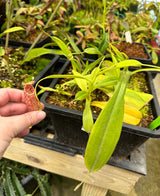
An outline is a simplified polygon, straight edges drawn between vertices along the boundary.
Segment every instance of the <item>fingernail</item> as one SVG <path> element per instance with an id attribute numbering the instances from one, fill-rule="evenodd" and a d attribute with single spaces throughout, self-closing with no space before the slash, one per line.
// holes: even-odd
<path id="1" fill-rule="evenodd" d="M 39 111 L 37 115 L 39 121 L 43 120 L 46 116 L 46 113 L 43 111 Z"/>

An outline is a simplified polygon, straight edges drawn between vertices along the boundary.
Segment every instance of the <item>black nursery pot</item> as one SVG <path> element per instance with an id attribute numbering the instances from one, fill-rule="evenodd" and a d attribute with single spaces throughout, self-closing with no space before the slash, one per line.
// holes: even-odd
<path id="1" fill-rule="evenodd" d="M 143 44 L 141 43 L 135 43 L 141 45 L 142 45 L 146 54 L 147 54 L 148 58 L 147 59 L 141 58 L 135 57 L 137 58 L 133 57 L 129 57 L 130 59 L 134 59 L 139 61 L 144 64 L 150 64 L 151 66 L 152 62 L 152 58 L 149 52 L 148 51 L 147 47 Z"/>
<path id="2" fill-rule="evenodd" d="M 45 106 L 46 111 L 54 128 L 55 134 L 53 142 L 67 146 L 70 150 L 72 147 L 78 149 L 78 151 L 84 153 L 87 142 L 89 137 L 87 133 L 83 131 L 82 126 L 82 112 L 62 107 L 49 104 L 46 100 L 50 92 L 45 92 L 41 98 L 41 102 L 43 102 Z M 120 156 L 127 157 L 136 149 L 144 143 L 147 139 L 152 138 L 160 138 L 160 128 L 156 130 L 150 130 L 150 129 L 132 125 L 123 122 L 122 133 L 120 139 L 114 152 L 112 156 Z M 147 73 L 148 83 L 151 93 L 154 97 L 150 104 L 151 109 L 154 116 L 156 117 L 160 115 L 160 111 L 159 106 L 154 87 L 152 80 L 152 75 L 149 73 Z M 67 68 L 70 64 L 70 62 L 66 60 L 66 61 L 58 74 L 62 74 Z M 59 79 L 53 79 L 50 85 L 52 89 L 56 84 Z M 95 122 L 98 116 L 94 116 Z"/>

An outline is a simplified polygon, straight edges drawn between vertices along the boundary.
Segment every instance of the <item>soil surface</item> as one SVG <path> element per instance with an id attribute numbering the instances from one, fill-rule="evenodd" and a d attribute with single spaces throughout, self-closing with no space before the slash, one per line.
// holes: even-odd
<path id="1" fill-rule="evenodd" d="M 135 43 L 132 43 L 132 44 L 128 42 L 120 42 L 119 44 L 115 44 L 116 48 L 122 52 L 123 52 L 129 57 L 140 58 L 147 59 L 149 58 L 145 50 L 143 45 Z"/>
<path id="2" fill-rule="evenodd" d="M 25 34 L 27 33 L 23 31 L 15 32 L 17 33 L 13 32 L 15 33 L 10 33 L 10 39 L 20 41 L 24 41 L 29 43 L 33 43 L 39 34 L 41 32 L 36 29 L 34 29 L 30 31 L 29 34 Z M 43 34 L 40 40 L 40 41 L 44 39 L 47 35 L 45 34 Z"/>
<path id="3" fill-rule="evenodd" d="M 52 60 L 43 58 L 38 58 L 34 59 L 29 62 L 25 62 L 25 63 L 21 65 L 21 61 L 22 61 L 26 52 L 23 47 L 18 48 L 14 49 L 11 47 L 9 47 L 4 57 L 2 55 L 0 58 L 0 88 L 6 88 L 6 87 L 23 89 L 23 83 L 26 83 L 34 80 L 34 77 L 40 73 L 44 68 L 44 67 L 48 65 L 48 63 Z"/>

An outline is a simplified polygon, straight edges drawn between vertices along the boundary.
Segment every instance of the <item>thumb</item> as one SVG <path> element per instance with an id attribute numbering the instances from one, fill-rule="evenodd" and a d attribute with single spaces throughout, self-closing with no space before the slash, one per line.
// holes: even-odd
<path id="1" fill-rule="evenodd" d="M 12 139 L 13 138 L 21 132 L 38 123 L 45 118 L 46 114 L 45 112 L 41 111 L 32 111 L 34 112 L 30 112 L 19 115 L 8 117 L 4 117 L 0 116 L 0 144 L 1 142 L 0 149 L 0 160 L 4 152 L 7 148 Z"/>
<path id="2" fill-rule="evenodd" d="M 7 134 L 3 133 L 7 136 L 7 135 L 11 137 L 12 138 L 14 137 L 24 130 L 27 129 L 32 126 L 38 123 L 45 118 L 46 114 L 44 111 L 31 111 L 33 112 L 28 112 L 20 115 L 16 115 L 11 117 L 4 117 L 5 119 L 5 123 L 4 130 L 6 133 Z"/>

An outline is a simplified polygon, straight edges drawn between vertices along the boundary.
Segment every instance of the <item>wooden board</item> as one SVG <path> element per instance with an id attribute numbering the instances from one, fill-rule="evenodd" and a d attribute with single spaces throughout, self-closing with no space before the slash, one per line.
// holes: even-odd
<path id="1" fill-rule="evenodd" d="M 8 148 L 3 157 L 12 160 L 16 161 L 50 172 L 71 178 L 80 181 L 87 175 L 88 171 L 85 166 L 83 157 L 81 155 L 77 155 L 73 157 L 68 155 L 47 149 L 29 144 L 24 142 L 22 138 L 14 138 Z M 122 193 L 127 194 L 131 191 L 135 184 L 142 175 L 132 172 L 106 164 L 102 169 L 97 172 L 93 173 L 89 175 L 85 182 L 89 184 L 97 186 L 102 188 L 107 189 L 113 190 Z"/>

